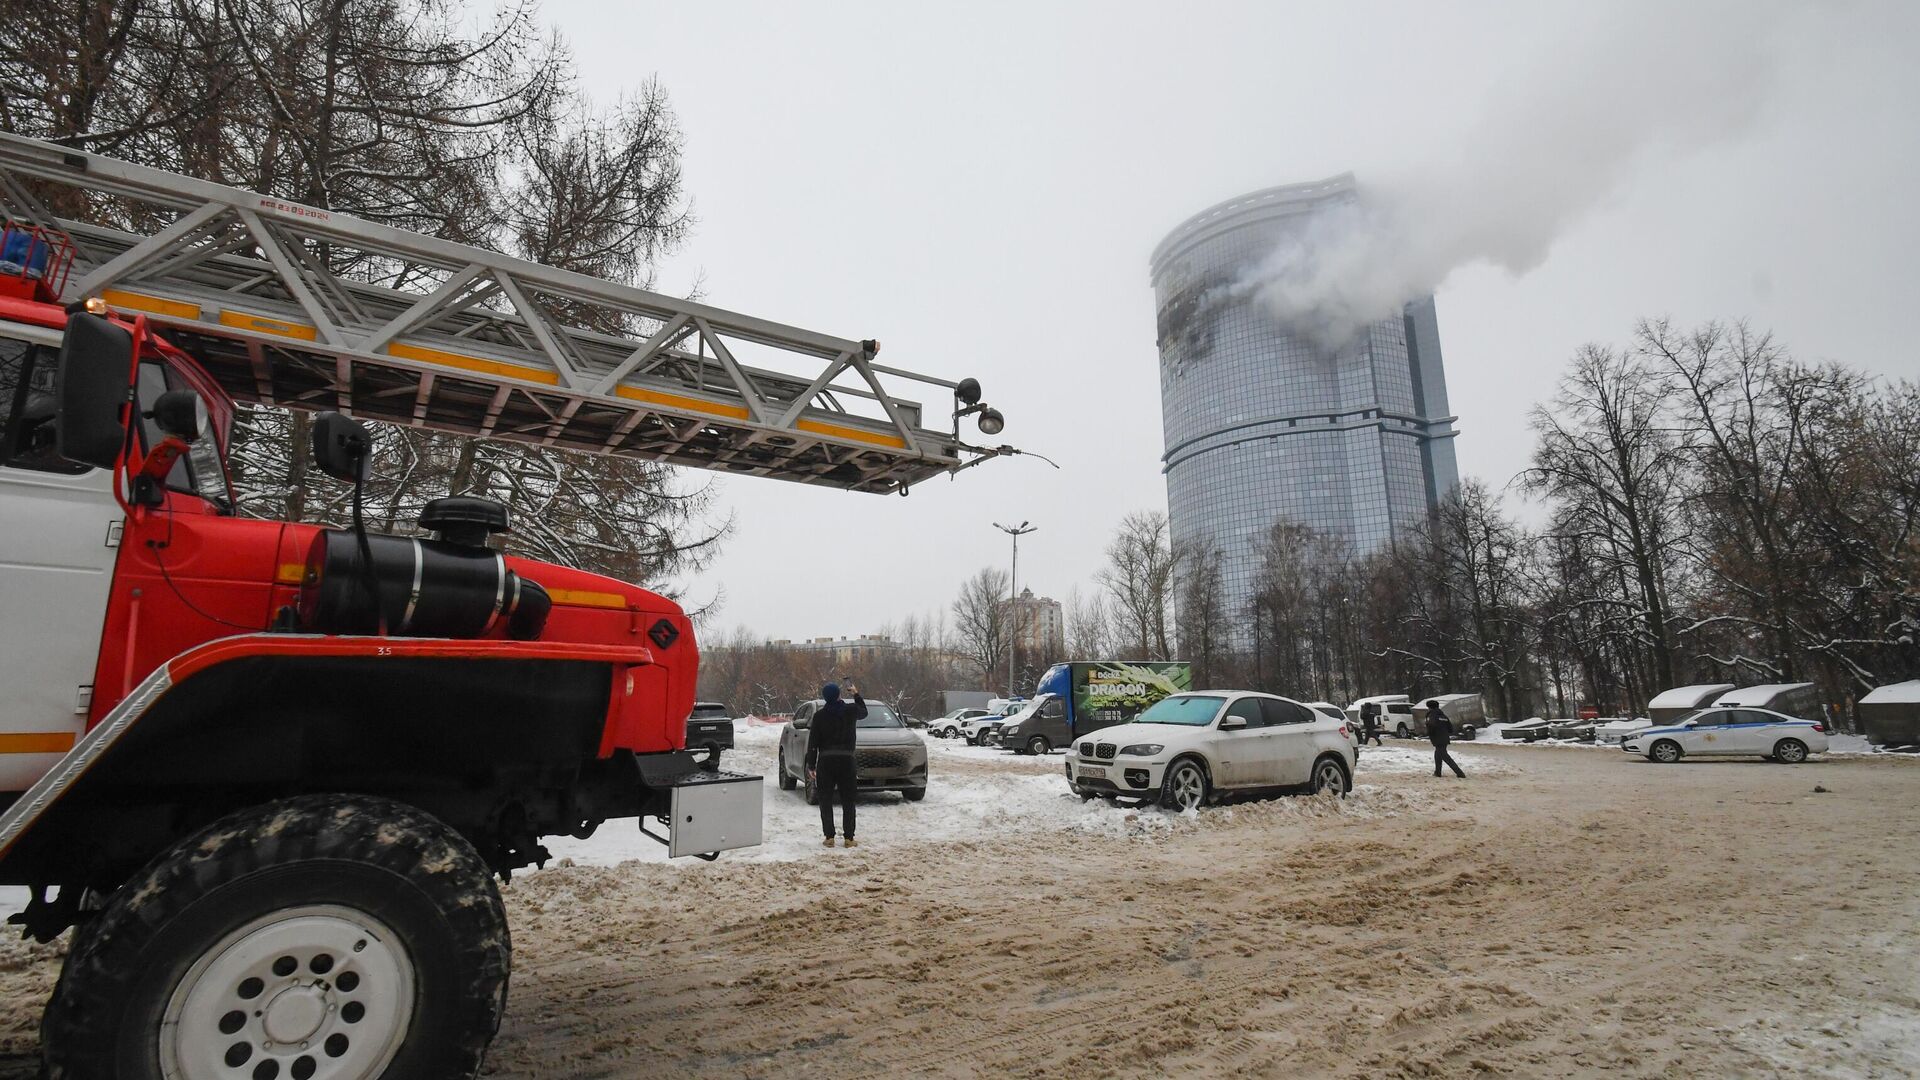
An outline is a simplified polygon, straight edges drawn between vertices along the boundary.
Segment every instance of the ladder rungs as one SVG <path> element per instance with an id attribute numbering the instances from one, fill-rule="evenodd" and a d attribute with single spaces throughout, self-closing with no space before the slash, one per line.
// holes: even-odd
<path id="1" fill-rule="evenodd" d="M 73 235 L 78 251 L 68 292 L 98 293 L 116 308 L 145 314 L 196 356 L 236 398 L 300 408 L 333 408 L 398 423 L 866 491 L 895 491 L 992 453 L 923 426 L 921 405 L 888 392 L 882 379 L 919 381 L 944 396 L 955 383 L 873 363 L 872 343 L 832 337 L 186 177 L 0 133 L 0 203 L 26 221 L 49 216 L 30 193 L 52 182 L 85 191 L 90 205 L 159 207 L 179 213 L 172 223 L 138 234 L 96 222 L 48 221 Z"/>

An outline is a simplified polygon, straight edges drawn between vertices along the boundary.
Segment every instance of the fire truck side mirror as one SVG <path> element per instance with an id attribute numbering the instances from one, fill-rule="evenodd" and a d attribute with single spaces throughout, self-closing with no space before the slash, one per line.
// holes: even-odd
<path id="1" fill-rule="evenodd" d="M 210 424 L 209 410 L 204 400 L 193 390 L 172 390 L 161 394 L 156 400 L 151 414 L 156 426 L 165 434 L 177 437 L 190 443 L 199 440 L 206 432 Z"/>
<path id="2" fill-rule="evenodd" d="M 324 474 L 347 483 L 355 483 L 363 476 L 371 448 L 371 436 L 365 427 L 356 420 L 337 412 L 327 412 L 316 416 L 312 428 L 311 447 L 315 466 Z"/>
<path id="3" fill-rule="evenodd" d="M 78 312 L 71 314 L 60 349 L 55 385 L 57 407 L 56 442 L 58 453 L 68 460 L 101 468 L 113 468 L 127 440 L 122 408 L 128 404 L 133 354 L 133 334 L 99 315 Z"/>

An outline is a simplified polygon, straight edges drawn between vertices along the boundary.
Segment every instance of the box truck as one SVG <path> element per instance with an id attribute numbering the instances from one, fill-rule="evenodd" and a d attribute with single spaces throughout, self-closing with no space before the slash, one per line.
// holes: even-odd
<path id="1" fill-rule="evenodd" d="M 1009 717 L 999 732 L 1002 745 L 1024 753 L 1046 753 L 1094 730 L 1129 721 L 1160 699 L 1192 688 L 1191 664 L 1180 661 L 1085 661 L 1054 664 L 1037 683 L 1035 697 L 1025 709 Z"/>

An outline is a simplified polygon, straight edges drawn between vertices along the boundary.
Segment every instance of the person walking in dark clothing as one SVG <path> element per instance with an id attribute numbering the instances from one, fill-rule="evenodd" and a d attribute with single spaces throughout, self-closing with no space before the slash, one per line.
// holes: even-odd
<path id="1" fill-rule="evenodd" d="M 1364 746 L 1369 739 L 1376 745 L 1383 745 L 1380 736 L 1381 727 L 1379 718 L 1380 704 L 1369 702 L 1361 706 L 1362 716 L 1362 735 L 1360 741 L 1360 745 Z"/>
<path id="2" fill-rule="evenodd" d="M 1453 726 L 1436 700 L 1429 700 L 1427 704 L 1428 714 L 1427 725 L 1429 738 L 1434 748 L 1435 776 L 1442 777 L 1442 766 L 1450 767 L 1458 778 L 1464 778 L 1464 773 L 1447 749 L 1454 732 Z"/>
<path id="3" fill-rule="evenodd" d="M 841 700 L 839 686 L 829 682 L 822 689 L 823 704 L 815 713 L 809 725 L 805 767 L 812 778 L 821 815 L 825 846 L 832 847 L 834 843 L 833 805 L 837 796 L 842 808 L 844 847 L 855 847 L 857 785 L 855 763 L 857 723 L 867 716 L 867 708 L 856 685 L 849 683 L 848 690 L 854 696 L 851 704 Z"/>

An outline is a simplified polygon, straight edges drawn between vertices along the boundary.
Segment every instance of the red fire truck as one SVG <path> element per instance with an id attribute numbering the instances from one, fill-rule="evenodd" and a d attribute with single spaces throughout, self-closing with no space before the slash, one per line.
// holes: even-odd
<path id="1" fill-rule="evenodd" d="M 359 525 L 359 493 L 375 445 L 357 417 L 867 492 L 896 492 L 1008 451 L 961 441 L 961 415 L 993 434 L 1002 423 L 970 380 L 957 384 L 876 364 L 877 344 L 815 333 L 29 139 L 0 138 L 0 642 L 0 884 L 29 887 L 31 899 L 12 920 L 40 941 L 74 928 L 66 964 L 42 1024 L 43 1054 L 52 1077 L 436 1077 L 474 1074 L 505 1007 L 510 939 L 495 879 L 548 858 L 542 837 L 587 835 L 609 819 L 632 818 L 676 855 L 706 856 L 759 841 L 761 779 L 725 772 L 683 750 L 699 661 L 693 630 L 680 606 L 645 587 L 501 553 L 507 507 L 451 494 L 427 504 L 414 531 L 390 536 Z M 312 413 L 311 466 L 354 492 L 355 527 L 332 528 L 236 515 L 228 466 L 237 403 L 279 405 Z M 913 379 L 954 397 L 944 432 L 887 386 Z M 48 212 L 47 204 L 95 208 L 90 221 Z"/>

